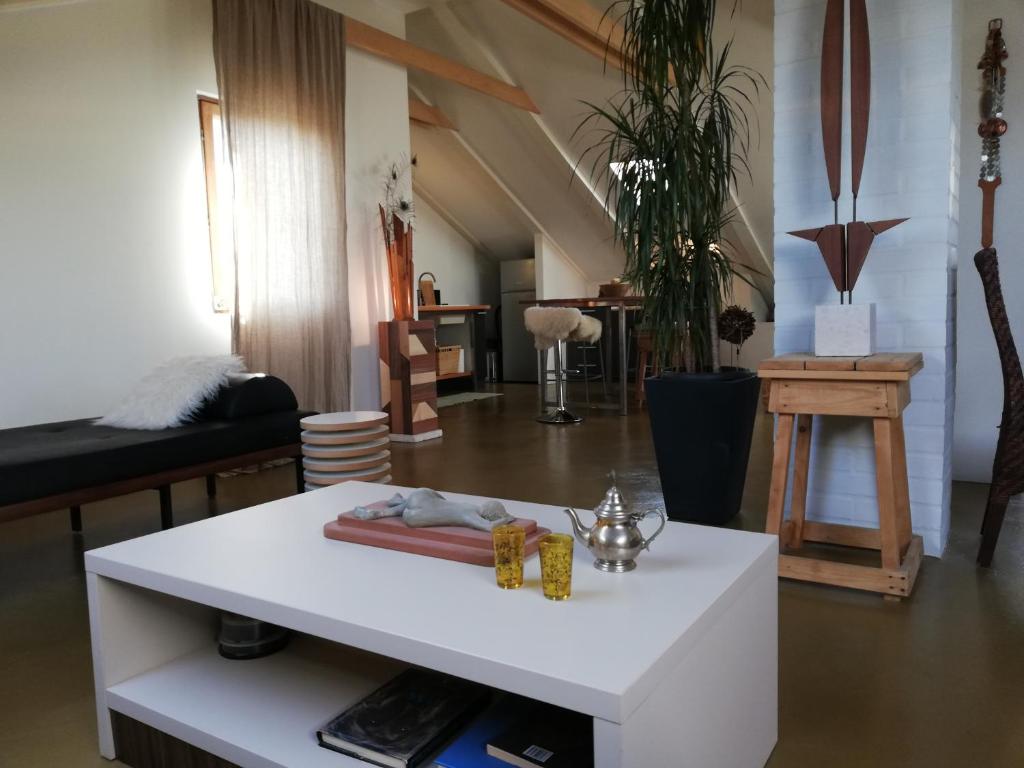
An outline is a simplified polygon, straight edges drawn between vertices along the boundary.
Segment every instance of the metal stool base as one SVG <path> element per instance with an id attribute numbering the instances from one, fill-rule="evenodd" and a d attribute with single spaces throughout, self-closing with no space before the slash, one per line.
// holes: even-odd
<path id="1" fill-rule="evenodd" d="M 557 408 L 535 418 L 537 422 L 549 424 L 573 424 L 582 422 L 582 418 L 576 415 L 564 408 Z"/>

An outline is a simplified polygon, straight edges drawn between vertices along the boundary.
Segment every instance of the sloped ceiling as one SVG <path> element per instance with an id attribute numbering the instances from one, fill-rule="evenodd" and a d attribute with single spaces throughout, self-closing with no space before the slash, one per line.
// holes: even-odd
<path id="1" fill-rule="evenodd" d="M 590 189 L 588 159 L 577 166 L 586 138 L 573 136 L 587 110 L 584 102 L 604 103 L 621 88 L 621 73 L 604 69 L 602 62 L 498 0 L 434 0 L 429 7 L 407 15 L 407 40 L 524 88 L 542 112 L 535 116 L 441 80 L 410 71 L 410 83 L 417 94 L 443 110 L 459 129 L 454 139 L 441 129 L 414 129 L 414 149 L 420 157 L 417 186 L 461 217 L 465 200 L 459 203 L 457 187 L 474 159 L 484 164 L 490 192 L 500 191 L 511 205 L 490 204 L 504 216 L 478 217 L 467 212 L 463 223 L 484 243 L 490 235 L 476 226 L 494 227 L 506 245 L 493 248 L 496 258 L 505 258 L 518 227 L 522 239 L 517 247 L 531 251 L 532 231 L 544 231 L 592 281 L 602 281 L 621 272 L 623 257 L 612 239 L 612 226 L 602 210 L 602 191 Z M 729 236 L 743 261 L 763 272 L 769 272 L 772 225 L 771 182 L 771 102 L 769 93 L 759 104 L 761 133 L 750 158 L 754 183 L 742 182 L 737 194 L 742 213 Z M 771 3 L 743 3 L 735 18 L 723 20 L 718 29 L 737 38 L 733 60 L 770 75 L 772 59 Z M 431 167 L 461 169 L 456 176 L 427 170 Z M 770 292 L 770 277 L 757 281 Z M 603 10 L 608 0 L 594 0 L 593 4 Z"/>
<path id="2" fill-rule="evenodd" d="M 451 131 L 421 126 L 413 123 L 411 127 L 412 150 L 418 159 L 414 182 L 414 192 L 418 199 L 426 202 L 485 255 L 497 260 L 533 258 L 533 223 Z"/>

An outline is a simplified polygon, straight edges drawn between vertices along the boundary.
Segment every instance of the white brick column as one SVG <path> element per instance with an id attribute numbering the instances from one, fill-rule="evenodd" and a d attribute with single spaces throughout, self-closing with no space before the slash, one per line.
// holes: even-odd
<path id="1" fill-rule="evenodd" d="M 910 220 L 876 239 L 854 293 L 854 301 L 877 303 L 879 351 L 923 351 L 926 368 L 912 380 L 912 403 L 904 414 L 914 531 L 923 536 L 926 554 L 941 556 L 949 531 L 955 352 L 955 266 L 958 238 L 961 12 L 959 0 L 868 0 L 872 56 L 872 88 L 870 134 L 858 205 L 860 221 L 910 216 Z M 826 0 L 775 0 L 774 166 L 776 314 L 775 353 L 812 350 L 814 306 L 840 300 L 815 245 L 784 233 L 831 223 L 833 218 L 822 148 L 819 93 L 820 57 Z M 864 419 L 816 418 L 807 514 L 811 519 L 855 525 L 877 525 L 877 506 L 872 431 Z M 840 223 L 851 220 L 848 76 L 847 71 Z"/>

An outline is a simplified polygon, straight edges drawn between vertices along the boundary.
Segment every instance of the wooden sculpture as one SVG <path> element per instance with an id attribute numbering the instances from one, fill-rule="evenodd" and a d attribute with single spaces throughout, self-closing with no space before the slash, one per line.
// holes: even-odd
<path id="1" fill-rule="evenodd" d="M 840 296 L 841 304 L 847 297 L 852 304 L 852 293 L 875 236 L 904 222 L 905 218 L 867 222 L 857 221 L 857 202 L 865 157 L 869 120 L 870 94 L 870 44 L 865 0 L 850 0 L 851 137 L 853 220 L 844 225 L 839 223 L 838 202 L 841 192 L 841 174 L 843 99 L 844 21 L 845 0 L 829 0 L 826 8 L 821 67 L 821 119 L 824 153 L 830 191 L 834 206 L 834 223 L 820 227 L 790 232 L 790 234 L 816 243 Z"/>
<path id="2" fill-rule="evenodd" d="M 1011 498 L 1024 492 L 1024 377 L 1006 309 L 1000 282 L 996 249 L 986 248 L 975 254 L 975 263 L 982 281 L 988 313 L 994 334 L 1003 374 L 1004 399 L 989 494 L 982 525 L 982 542 L 976 559 L 979 564 L 986 567 L 990 565 L 1005 514 Z"/>
<path id="3" fill-rule="evenodd" d="M 989 495 L 982 526 L 982 542 L 976 561 L 984 567 L 990 565 L 1006 511 L 1011 497 L 1024 492 L 1024 379 L 1001 289 L 996 249 L 992 248 L 993 238 L 995 191 L 1001 183 L 1000 140 L 1009 127 L 1003 116 L 1007 51 L 1002 35 L 1002 19 L 994 19 L 989 22 L 985 51 L 978 65 L 982 73 L 981 121 L 977 130 L 983 141 L 978 185 L 982 192 L 982 250 L 975 255 L 975 263 L 982 281 L 986 303 L 1001 363 L 1004 387 L 1003 406 Z"/>
<path id="4" fill-rule="evenodd" d="M 982 95 L 980 106 L 981 116 L 978 132 L 982 140 L 981 164 L 978 185 L 983 194 L 982 217 L 982 234 L 981 241 L 983 248 L 991 248 L 993 240 L 995 190 L 1001 183 L 1000 150 L 1000 138 L 1006 133 L 1008 125 L 1003 116 L 1006 68 L 1003 64 L 1008 55 L 1001 31 L 1003 19 L 993 19 L 989 23 L 985 52 L 978 65 L 983 74 Z"/>

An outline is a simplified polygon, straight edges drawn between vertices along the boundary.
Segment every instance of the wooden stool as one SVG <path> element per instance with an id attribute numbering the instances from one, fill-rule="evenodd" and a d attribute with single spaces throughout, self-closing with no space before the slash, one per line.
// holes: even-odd
<path id="1" fill-rule="evenodd" d="M 638 350 L 638 359 L 636 373 L 635 400 L 638 407 L 642 406 L 645 401 L 644 381 L 647 370 L 650 365 L 650 359 L 653 353 L 653 334 L 649 331 L 636 329 L 634 333 Z M 653 375 L 658 375 L 659 371 L 656 364 L 653 370 Z"/>
<path id="2" fill-rule="evenodd" d="M 845 358 L 787 355 L 764 360 L 757 369 L 768 390 L 768 411 L 778 415 L 766 531 L 780 537 L 779 576 L 882 593 L 895 601 L 911 593 L 923 553 L 922 538 L 912 533 L 902 413 L 910 401 L 910 378 L 924 366 L 920 352 Z M 879 515 L 879 529 L 806 521 L 805 516 L 813 415 L 859 416 L 873 419 Z M 799 550 L 805 542 L 819 542 L 881 551 L 881 567 L 864 566 L 784 553 L 786 549 Z M 794 482 L 790 520 L 783 520 L 793 429 L 797 432 L 795 455 Z"/>
<path id="3" fill-rule="evenodd" d="M 661 356 L 654 357 L 654 335 L 650 330 L 636 329 L 634 333 L 638 350 L 638 359 L 636 371 L 636 380 L 635 395 L 637 407 L 643 406 L 646 398 L 644 386 L 644 382 L 648 368 L 650 368 L 652 376 L 659 376 L 661 372 Z M 676 348 L 671 365 L 677 367 L 681 364 L 679 349 L 681 342 L 677 335 L 674 342 Z"/>

